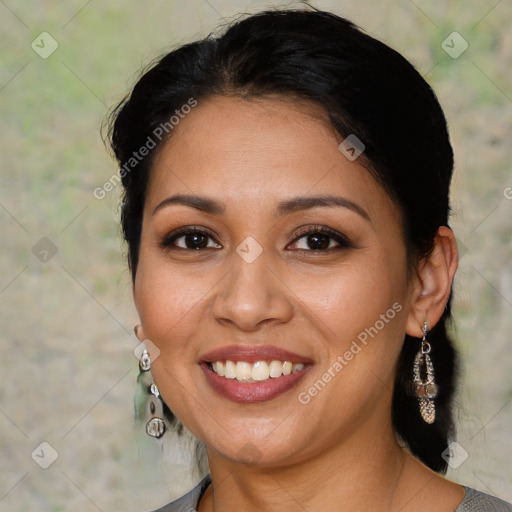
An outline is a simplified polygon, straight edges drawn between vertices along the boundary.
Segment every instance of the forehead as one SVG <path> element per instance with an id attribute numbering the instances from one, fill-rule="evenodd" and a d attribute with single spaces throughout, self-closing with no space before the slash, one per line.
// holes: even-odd
<path id="1" fill-rule="evenodd" d="M 387 194 L 371 175 L 357 160 L 351 161 L 342 154 L 338 147 L 342 139 L 329 123 L 326 113 L 314 103 L 281 98 L 247 100 L 233 97 L 215 96 L 198 102 L 197 106 L 179 122 L 168 139 L 159 149 L 152 167 L 145 206 L 152 208 L 168 196 L 177 192 L 210 196 L 234 207 L 242 203 L 247 208 L 268 208 L 285 197 L 338 193 L 357 201 L 371 214 L 378 215 L 384 209 L 395 209 Z"/>

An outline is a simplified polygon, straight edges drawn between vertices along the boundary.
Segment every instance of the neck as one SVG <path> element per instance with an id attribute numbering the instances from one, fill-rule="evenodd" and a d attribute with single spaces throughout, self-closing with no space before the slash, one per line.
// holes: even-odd
<path id="1" fill-rule="evenodd" d="M 225 458 L 217 452 L 208 451 L 212 482 L 200 503 L 199 512 L 207 512 L 211 510 L 258 510 L 269 512 L 301 508 L 305 510 L 338 510 L 342 503 L 344 512 L 359 512 L 363 510 L 393 510 L 393 504 L 401 500 L 395 496 L 408 458 L 406 453 L 398 444 L 391 427 L 385 428 L 361 430 L 329 449 L 308 459 L 284 466 L 260 467 L 246 465 Z"/>

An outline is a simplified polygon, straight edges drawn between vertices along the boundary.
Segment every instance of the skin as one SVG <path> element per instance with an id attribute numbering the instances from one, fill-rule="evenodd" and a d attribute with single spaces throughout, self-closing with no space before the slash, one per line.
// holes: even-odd
<path id="1" fill-rule="evenodd" d="M 406 333 L 421 338 L 424 320 L 431 328 L 440 318 L 447 301 L 457 266 L 457 247 L 452 231 L 440 227 L 432 254 L 418 265 L 417 275 L 408 276 L 400 210 L 358 160 L 350 161 L 337 149 L 341 140 L 316 105 L 282 99 L 243 100 L 231 97 L 213 97 L 201 101 L 174 130 L 171 138 L 160 148 L 152 168 L 145 202 L 139 261 L 133 289 L 134 301 L 140 317 L 139 340 L 150 339 L 161 351 L 151 367 L 154 380 L 168 406 L 207 447 L 212 480 L 199 505 L 199 512 L 218 510 L 306 510 L 343 511 L 453 511 L 463 498 L 464 489 L 431 471 L 398 445 L 391 424 L 391 400 L 395 365 Z M 253 404 L 234 403 L 210 388 L 198 364 L 202 355 L 213 349 L 237 343 L 272 344 L 313 359 L 314 365 L 295 388 L 272 400 Z M 374 324 L 396 302 L 403 307 L 307 405 L 299 402 L 297 393 L 307 390 L 348 350 L 358 334 Z M 292 196 L 340 195 L 358 205 L 368 218 L 348 207 L 320 206 L 276 216 L 276 204 Z M 299 238 L 299 228 L 325 226 L 345 235 L 354 247 L 341 246 L 334 238 L 327 238 L 330 249 L 313 251 L 306 235 Z M 212 237 L 203 239 L 206 250 L 187 249 L 183 236 L 166 248 L 159 245 L 168 234 L 188 225 L 210 230 Z M 224 214 L 208 213 L 184 204 L 172 204 L 155 209 L 163 200 L 178 193 L 209 197 L 225 206 Z M 238 255 L 236 247 L 249 235 L 262 247 L 262 253 L 250 264 Z M 252 453 L 254 463 L 244 463 L 247 452 Z"/>

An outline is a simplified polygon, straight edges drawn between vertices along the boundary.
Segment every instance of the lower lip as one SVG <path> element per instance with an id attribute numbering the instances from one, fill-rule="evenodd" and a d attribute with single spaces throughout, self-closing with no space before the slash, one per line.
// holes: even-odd
<path id="1" fill-rule="evenodd" d="M 271 400 L 292 389 L 307 372 L 312 366 L 307 364 L 302 370 L 276 378 L 270 378 L 266 381 L 250 383 L 244 382 L 240 382 L 235 379 L 229 379 L 218 375 L 210 369 L 208 363 L 201 363 L 200 366 L 204 373 L 208 382 L 213 389 L 225 397 L 235 402 L 244 403 L 256 403 Z"/>

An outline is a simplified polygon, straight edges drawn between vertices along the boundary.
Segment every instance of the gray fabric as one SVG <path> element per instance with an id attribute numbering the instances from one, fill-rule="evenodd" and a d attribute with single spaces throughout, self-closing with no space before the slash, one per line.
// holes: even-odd
<path id="1" fill-rule="evenodd" d="M 466 493 L 463 500 L 454 512 L 512 512 L 512 505 L 495 497 L 489 495 L 481 492 L 469 487 L 465 487 Z"/>
<path id="2" fill-rule="evenodd" d="M 512 505 L 497 498 L 481 492 L 469 487 L 465 487 L 465 497 L 461 503 L 454 512 L 512 512 Z M 211 481 L 211 475 L 207 474 L 190 492 L 178 499 L 153 512 L 195 512 L 201 497 Z"/>
<path id="3" fill-rule="evenodd" d="M 211 475 L 207 474 L 192 490 L 180 498 L 154 511 L 155 512 L 196 512 L 196 508 L 203 493 L 211 482 Z"/>

